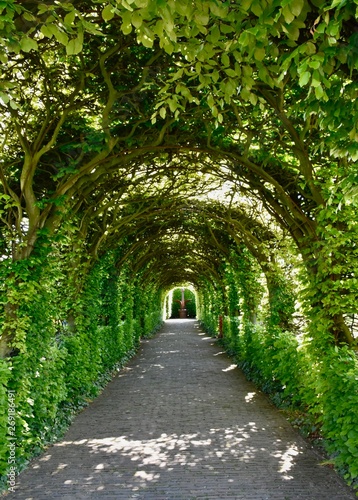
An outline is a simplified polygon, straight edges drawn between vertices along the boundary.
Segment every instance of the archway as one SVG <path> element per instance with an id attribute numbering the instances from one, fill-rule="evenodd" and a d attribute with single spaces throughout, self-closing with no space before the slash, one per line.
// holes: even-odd
<path id="1" fill-rule="evenodd" d="M 19 453 L 25 458 L 33 453 L 33 441 L 46 442 L 56 416 L 96 394 L 96 383 L 138 347 L 141 337 L 156 329 L 162 318 L 162 306 L 166 291 L 190 282 L 197 292 L 198 316 L 209 332 L 216 335 L 220 316 L 225 344 L 268 391 L 310 410 L 327 436 L 334 437 L 337 462 L 347 468 L 350 479 L 357 477 L 352 458 L 356 452 L 355 409 L 357 332 L 347 320 L 356 314 L 357 238 L 357 130 L 357 93 L 356 8 L 355 2 L 243 2 L 220 3 L 213 1 L 157 3 L 153 1 L 34 3 L 28 0 L 3 6 L 5 35 L 0 53 L 4 76 L 4 89 L 0 94 L 3 136 L 0 171 L 1 259 L 1 391 L 4 396 L 8 387 L 17 391 L 21 425 L 18 438 Z M 5 443 L 5 425 L 0 429 Z M 4 450 L 3 469 L 7 467 Z"/>
<path id="2" fill-rule="evenodd" d="M 173 289 L 172 293 L 171 318 L 196 318 L 196 296 L 195 291 L 188 287 L 182 287 Z"/>

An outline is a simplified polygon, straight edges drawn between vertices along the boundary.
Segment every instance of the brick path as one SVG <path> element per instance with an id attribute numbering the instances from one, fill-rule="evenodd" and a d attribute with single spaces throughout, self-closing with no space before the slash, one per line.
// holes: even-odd
<path id="1" fill-rule="evenodd" d="M 17 491 L 8 495 L 6 499 L 21 499 L 46 500 L 50 499 L 175 500 L 205 500 L 232 499 L 255 500 L 273 499 L 288 500 L 331 500 L 356 498 L 331 469 L 318 465 L 321 459 L 291 427 L 265 396 L 257 392 L 214 342 L 201 332 L 197 322 L 190 320 L 170 320 L 156 337 L 143 343 L 140 352 L 118 375 L 95 401 L 77 417 L 63 440 L 50 448 L 17 478 Z"/>

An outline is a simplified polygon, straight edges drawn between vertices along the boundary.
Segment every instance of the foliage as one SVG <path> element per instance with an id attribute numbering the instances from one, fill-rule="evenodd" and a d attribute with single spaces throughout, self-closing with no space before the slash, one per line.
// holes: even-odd
<path id="1" fill-rule="evenodd" d="M 223 341 L 247 372 L 278 400 L 308 408 L 351 480 L 355 479 L 356 437 L 349 421 L 355 399 L 355 332 L 347 326 L 346 317 L 356 314 L 357 282 L 357 216 L 355 211 L 357 142 L 357 1 L 247 0 L 241 2 L 136 0 L 118 2 L 113 0 L 42 2 L 12 0 L 0 3 L 1 120 L 0 195 L 0 289 L 2 306 L 0 347 L 2 394 L 7 386 L 17 389 L 19 450 L 24 461 L 45 442 L 62 419 L 97 393 L 108 373 L 137 347 L 141 337 L 158 327 L 165 292 L 186 282 L 197 288 L 198 315 L 212 335 L 224 335 Z M 294 320 L 294 310 L 305 317 L 306 341 Z M 343 419 L 341 436 L 335 419 Z"/>
<path id="2" fill-rule="evenodd" d="M 12 279 L 6 281 L 6 286 L 13 290 L 19 307 L 18 317 L 28 319 L 26 331 L 16 331 L 20 336 L 13 341 L 14 356 L 1 361 L 1 376 L 4 406 L 0 426 L 3 446 L 1 450 L 1 473 L 5 484 L 9 448 L 6 435 L 10 431 L 7 422 L 7 390 L 13 391 L 16 396 L 16 436 L 17 470 L 21 470 L 32 456 L 42 450 L 45 444 L 51 442 L 63 433 L 74 414 L 96 396 L 118 366 L 134 353 L 138 346 L 140 334 L 154 331 L 160 323 L 161 304 L 159 295 L 153 298 L 152 290 L 131 278 L 129 262 L 118 271 L 116 267 L 116 255 L 112 252 L 107 253 L 91 267 L 82 268 L 82 274 L 77 274 L 76 302 L 62 300 L 66 294 L 74 295 L 68 287 L 73 286 L 73 280 L 66 280 L 66 274 L 80 271 L 79 267 L 69 268 L 69 259 L 74 264 L 74 255 L 70 250 L 65 238 L 47 240 L 46 251 L 35 252 L 31 258 L 21 261 L 21 282 L 16 280 L 20 265 L 16 261 L 10 268 Z M 142 316 L 136 318 L 143 323 L 144 332 L 135 331 L 133 294 L 140 290 L 143 303 Z"/>
<path id="3" fill-rule="evenodd" d="M 356 411 L 358 400 L 357 382 L 358 378 L 358 365 L 357 358 L 345 348 L 340 349 L 336 348 L 330 350 L 319 368 L 320 374 L 317 390 L 319 397 L 320 424 L 322 425 L 322 434 L 327 438 L 327 449 L 334 457 L 335 465 L 344 471 L 346 480 L 357 483 L 358 473 L 358 438 L 356 424 Z"/>
<path id="4" fill-rule="evenodd" d="M 251 265 L 251 277 L 248 271 L 249 258 L 244 252 L 236 253 L 232 252 L 230 260 L 225 265 L 223 278 L 227 291 L 224 301 L 230 316 L 226 316 L 224 322 L 224 335 L 220 342 L 252 381 L 262 390 L 269 394 L 273 402 L 286 412 L 293 424 L 298 426 L 304 434 L 324 446 L 335 466 L 350 484 L 356 485 L 358 475 L 356 419 L 358 368 L 357 357 L 346 347 L 329 347 L 323 355 L 321 348 L 314 349 L 316 341 L 309 338 L 309 332 L 305 337 L 294 328 L 290 331 L 283 329 L 281 319 L 277 317 L 277 311 L 285 308 L 284 317 L 292 316 L 292 288 L 289 294 L 290 300 L 282 300 L 282 293 L 266 294 L 269 299 L 269 313 L 262 310 L 263 304 L 257 300 L 253 310 L 252 293 L 262 285 L 260 269 Z M 213 327 L 217 318 L 217 311 L 213 315 L 207 310 L 205 315 L 201 316 L 204 328 L 213 335 L 217 335 L 218 329 Z M 208 286 L 204 295 L 208 304 L 217 297 Z M 285 278 L 281 275 L 280 280 L 274 280 L 284 289 Z M 238 310 L 240 316 L 231 316 Z M 267 279 L 266 286 L 270 286 L 271 281 Z"/>

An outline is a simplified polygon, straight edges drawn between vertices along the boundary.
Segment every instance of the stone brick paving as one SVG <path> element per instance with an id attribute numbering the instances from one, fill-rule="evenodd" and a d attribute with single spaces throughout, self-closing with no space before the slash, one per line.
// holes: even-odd
<path id="1" fill-rule="evenodd" d="M 222 499 L 265 500 L 332 500 L 355 499 L 355 495 L 332 470 L 319 464 L 322 458 L 303 440 L 265 396 L 259 393 L 215 343 L 202 332 L 194 320 L 169 320 L 157 337 L 143 342 L 140 352 L 118 375 L 95 401 L 77 417 L 63 440 L 51 447 L 17 478 L 17 491 L 7 495 L 6 500 L 14 499 L 43 500 L 53 499 L 172 500 L 215 500 Z"/>

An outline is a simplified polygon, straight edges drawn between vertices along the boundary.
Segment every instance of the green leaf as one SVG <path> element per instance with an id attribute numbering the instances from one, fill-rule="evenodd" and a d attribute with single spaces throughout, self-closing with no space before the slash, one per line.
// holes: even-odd
<path id="1" fill-rule="evenodd" d="M 0 99 L 4 105 L 8 104 L 8 103 L 10 99 L 10 97 L 6 94 L 2 92 L 0 92 Z"/>
<path id="2" fill-rule="evenodd" d="M 28 21 L 32 22 L 36 21 L 36 17 L 29 12 L 24 12 L 23 15 L 24 19 L 28 20 Z"/>
<path id="3" fill-rule="evenodd" d="M 170 55 L 173 53 L 174 49 L 174 45 L 168 40 L 162 40 L 161 47 L 164 48 L 165 52 Z"/>
<path id="4" fill-rule="evenodd" d="M 63 45 L 66 46 L 68 43 L 68 38 L 67 34 L 59 30 L 57 34 L 55 34 L 56 39 Z M 80 52 L 82 49 L 81 47 Z"/>
<path id="5" fill-rule="evenodd" d="M 172 113 L 176 111 L 178 107 L 178 104 L 176 96 L 172 97 L 174 98 L 168 99 L 168 103 L 170 110 Z"/>
<path id="6" fill-rule="evenodd" d="M 294 16 L 299 16 L 304 6 L 304 0 L 292 0 L 289 5 L 291 11 Z"/>
<path id="7" fill-rule="evenodd" d="M 218 110 L 216 106 L 215 105 L 211 107 L 211 111 L 213 116 L 216 117 L 218 116 Z"/>
<path id="8" fill-rule="evenodd" d="M 255 106 L 257 103 L 258 98 L 257 97 L 255 94 L 251 93 L 250 92 L 249 99 L 251 103 L 251 104 Z"/>
<path id="9" fill-rule="evenodd" d="M 31 38 L 27 36 L 23 38 L 22 38 L 20 42 L 20 47 L 23 52 L 29 52 L 32 50 L 38 50 L 38 45 L 36 41 Z"/>
<path id="10" fill-rule="evenodd" d="M 241 97 L 245 100 L 249 100 L 251 93 L 248 89 L 244 88 L 242 88 L 240 93 Z"/>
<path id="11" fill-rule="evenodd" d="M 132 30 L 132 16 L 130 12 L 126 11 L 127 12 L 123 12 L 122 17 L 122 24 L 121 29 L 124 35 L 129 35 L 129 34 Z"/>
<path id="12" fill-rule="evenodd" d="M 102 36 L 103 36 L 103 33 L 96 28 L 95 24 L 82 19 L 81 22 L 81 24 L 84 30 L 95 35 Z"/>
<path id="13" fill-rule="evenodd" d="M 180 68 L 176 73 L 174 73 L 171 79 L 172 80 L 174 81 L 182 78 L 184 72 L 184 68 Z M 163 88 L 169 88 L 169 84 L 167 87 L 167 85 Z M 162 91 L 158 92 L 161 93 L 161 92 Z M 198 62 L 197 64 L 199 64 Z"/>
<path id="14" fill-rule="evenodd" d="M 226 34 L 235 32 L 235 29 L 231 26 L 227 24 L 223 23 L 220 24 L 220 29 L 221 33 Z"/>
<path id="15" fill-rule="evenodd" d="M 230 78 L 229 77 L 225 83 L 225 95 L 227 102 L 229 102 L 229 98 L 236 92 L 237 86 L 236 82 L 234 79 Z"/>
<path id="16" fill-rule="evenodd" d="M 9 103 L 11 108 L 15 110 L 19 109 L 18 108 L 18 104 L 17 106 L 16 102 L 11 99 L 10 98 L 10 102 Z"/>
<path id="17" fill-rule="evenodd" d="M 325 93 L 321 85 L 319 85 L 315 87 L 315 95 L 317 99 L 320 99 L 324 97 L 325 95 Z"/>
<path id="18" fill-rule="evenodd" d="M 4 54 L 6 53 L 0 51 L 0 62 L 4 63 L 2 64 L 7 64 L 8 60 L 8 58 L 7 54 Z"/>
<path id="19" fill-rule="evenodd" d="M 111 4 L 108 4 L 102 11 L 102 17 L 105 21 L 109 21 L 114 18 L 114 13 L 113 8 Z"/>
<path id="20" fill-rule="evenodd" d="M 258 17 L 260 17 L 263 12 L 263 9 L 261 0 L 254 0 L 253 4 L 252 2 L 251 11 Z"/>
<path id="21" fill-rule="evenodd" d="M 311 85 L 314 87 L 319 87 L 317 86 L 321 85 L 321 77 L 318 71 L 316 70 L 314 70 L 312 76 L 312 80 Z"/>
<path id="22" fill-rule="evenodd" d="M 310 79 L 311 75 L 310 72 L 305 72 L 303 73 L 302 73 L 299 79 L 299 84 L 301 87 L 307 84 Z"/>
<path id="23" fill-rule="evenodd" d="M 69 27 L 73 25 L 76 16 L 76 12 L 77 11 L 73 10 L 66 14 L 66 15 L 64 18 L 64 24 Z"/>
<path id="24" fill-rule="evenodd" d="M 292 23 L 295 17 L 293 13 L 291 11 L 288 5 L 286 5 L 286 6 L 282 8 L 282 15 L 283 15 L 286 22 L 288 24 Z"/>
<path id="25" fill-rule="evenodd" d="M 50 31 L 52 32 L 55 37 L 61 44 L 66 45 L 68 44 L 68 38 L 67 34 L 60 30 L 56 25 L 53 24 L 49 26 Z"/>
<path id="26" fill-rule="evenodd" d="M 344 5 L 346 4 L 346 0 L 333 0 L 333 1 L 329 8 L 332 9 L 337 7 L 340 8 Z"/>
<path id="27" fill-rule="evenodd" d="M 211 73 L 211 77 L 214 83 L 217 83 L 220 77 L 220 75 L 219 71 L 215 70 Z"/>
<path id="28" fill-rule="evenodd" d="M 228 13 L 227 4 L 222 3 L 220 2 L 216 2 L 215 0 L 210 2 L 210 9 L 212 13 L 216 16 L 224 19 L 227 15 Z"/>
<path id="29" fill-rule="evenodd" d="M 305 47 L 305 51 L 307 55 L 312 55 L 316 53 L 316 46 L 311 42 L 307 42 Z"/>
<path id="30" fill-rule="evenodd" d="M 308 61 L 308 66 L 314 69 L 318 69 L 321 65 L 322 63 L 319 61 L 315 59 L 310 59 L 312 60 Z"/>
<path id="31" fill-rule="evenodd" d="M 223 53 L 221 56 L 221 60 L 223 67 L 229 67 L 230 65 L 230 59 L 227 53 Z"/>
<path id="32" fill-rule="evenodd" d="M 153 47 L 154 39 L 154 34 L 150 29 L 145 26 L 144 25 L 144 30 L 139 34 L 138 35 L 138 41 L 143 44 L 144 47 L 151 48 Z"/>
<path id="33" fill-rule="evenodd" d="M 128 11 L 127 11 L 122 14 L 122 22 L 121 29 L 123 33 L 123 34 L 127 35 L 131 33 L 132 29 L 131 17 L 131 13 Z"/>
<path id="34" fill-rule="evenodd" d="M 143 8 L 143 9 L 147 7 L 148 6 L 149 0 L 135 0 L 135 5 L 139 8 Z"/>
<path id="35" fill-rule="evenodd" d="M 219 41 L 221 34 L 218 26 L 216 25 L 211 29 L 210 34 L 210 39 L 211 43 L 215 44 Z"/>
<path id="36" fill-rule="evenodd" d="M 239 44 L 242 46 L 248 46 L 250 42 L 250 36 L 248 32 L 247 31 L 243 31 L 240 35 L 239 40 Z"/>
<path id="37" fill-rule="evenodd" d="M 195 14 L 194 19 L 195 17 L 195 22 L 202 25 L 207 25 L 209 22 L 209 14 L 204 12 L 197 11 Z"/>
<path id="38" fill-rule="evenodd" d="M 211 108 L 215 105 L 215 101 L 213 95 L 211 94 L 209 94 L 207 98 L 207 102 L 209 107 Z"/>
<path id="39" fill-rule="evenodd" d="M 67 55 L 75 55 L 81 52 L 82 50 L 82 42 L 81 38 L 83 37 L 78 37 L 74 39 L 71 39 L 68 43 L 66 47 L 66 51 Z"/>
<path id="40" fill-rule="evenodd" d="M 126 0 L 120 0 L 120 2 L 118 2 L 118 0 L 117 1 L 117 3 L 120 3 L 122 7 L 123 7 L 130 12 L 134 11 L 132 10 L 134 9 L 130 6 L 131 5 L 129 4 L 133 2 L 127 2 Z"/>
<path id="41" fill-rule="evenodd" d="M 226 68 L 228 69 L 225 69 L 225 73 L 229 76 L 233 78 L 236 78 L 238 76 L 235 70 L 230 68 Z"/>
<path id="42" fill-rule="evenodd" d="M 143 23 L 143 19 L 139 11 L 134 11 L 136 12 L 133 12 L 131 19 L 132 24 L 135 28 L 139 28 L 142 24 Z"/>
<path id="43" fill-rule="evenodd" d="M 246 12 L 248 11 L 252 3 L 252 0 L 244 0 L 240 1 L 240 9 L 244 10 Z"/>
<path id="44" fill-rule="evenodd" d="M 41 33 L 46 37 L 51 39 L 53 35 L 52 30 L 47 25 L 43 25 L 41 28 Z"/>
<path id="45" fill-rule="evenodd" d="M 266 51 L 265 52 L 265 48 L 262 47 L 262 48 L 257 47 L 254 51 L 254 58 L 259 61 L 262 61 L 264 59 Z"/>

